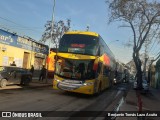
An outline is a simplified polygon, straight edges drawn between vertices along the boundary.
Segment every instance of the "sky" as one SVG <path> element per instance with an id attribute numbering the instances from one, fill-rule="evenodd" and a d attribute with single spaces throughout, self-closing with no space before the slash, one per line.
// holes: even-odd
<path id="1" fill-rule="evenodd" d="M 125 48 L 125 44 L 131 39 L 132 35 L 131 31 L 127 29 L 120 27 L 120 23 L 114 23 L 108 24 L 108 12 L 107 5 L 104 0 L 56 0 L 55 12 L 54 19 L 55 21 L 71 19 L 71 30 L 86 30 L 86 27 L 89 26 L 89 30 L 95 32 L 99 33 L 108 45 L 111 50 L 117 59 L 122 62 L 125 63 L 129 62 L 132 58 L 132 48 L 126 47 Z M 24 36 L 28 36 L 36 40 L 40 40 L 42 35 L 44 31 L 44 26 L 47 21 L 52 19 L 53 0 L 0 0 L 0 28 L 7 29 L 11 32 L 15 32 L 19 35 Z"/>

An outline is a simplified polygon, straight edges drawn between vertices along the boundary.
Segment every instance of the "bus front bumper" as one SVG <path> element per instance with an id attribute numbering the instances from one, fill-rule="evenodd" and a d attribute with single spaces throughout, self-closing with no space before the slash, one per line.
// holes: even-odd
<path id="1" fill-rule="evenodd" d="M 69 80 L 62 80 L 54 79 L 53 84 L 53 88 L 56 89 L 60 89 L 66 91 L 81 93 L 86 94 L 94 94 L 94 82 L 89 80 L 88 81 L 83 83 L 84 82 L 79 81 Z"/>

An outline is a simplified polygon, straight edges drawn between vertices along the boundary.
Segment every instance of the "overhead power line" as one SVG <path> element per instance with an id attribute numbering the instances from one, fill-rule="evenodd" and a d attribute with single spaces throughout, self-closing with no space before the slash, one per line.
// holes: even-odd
<path id="1" fill-rule="evenodd" d="M 10 26 L 12 27 L 20 27 L 27 30 L 31 30 L 37 32 L 41 33 L 40 32 L 40 31 L 35 30 L 39 27 L 31 27 L 33 28 L 25 26 L 17 23 L 11 20 L 7 19 L 3 17 L 0 17 L 0 19 L 4 20 L 13 24 L 18 25 L 16 26 Z M 43 28 L 38 28 L 41 29 Z M 18 28 L 14 28 L 16 29 Z"/>

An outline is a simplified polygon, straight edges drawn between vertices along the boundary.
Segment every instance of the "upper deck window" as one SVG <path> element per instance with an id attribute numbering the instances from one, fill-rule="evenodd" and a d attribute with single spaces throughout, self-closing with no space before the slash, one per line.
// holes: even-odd
<path id="1" fill-rule="evenodd" d="M 65 34 L 60 41 L 59 48 L 59 52 L 78 53 L 76 54 L 80 53 L 78 54 L 94 55 L 97 55 L 98 45 L 98 37 L 89 35 L 75 34 Z"/>

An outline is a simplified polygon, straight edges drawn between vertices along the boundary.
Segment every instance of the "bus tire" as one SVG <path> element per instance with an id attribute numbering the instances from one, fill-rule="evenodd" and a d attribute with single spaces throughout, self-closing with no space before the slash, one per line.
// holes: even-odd
<path id="1" fill-rule="evenodd" d="M 97 94 L 100 94 L 102 90 L 101 85 L 101 81 L 98 88 Z"/>
<path id="2" fill-rule="evenodd" d="M 0 87 L 4 88 L 4 86 L 5 88 L 7 84 L 7 80 L 6 79 L 2 79 L 0 82 Z"/>
<path id="3" fill-rule="evenodd" d="M 113 81 L 112 83 L 113 80 L 110 80 L 109 83 L 109 88 L 112 88 L 113 84 Z"/>

